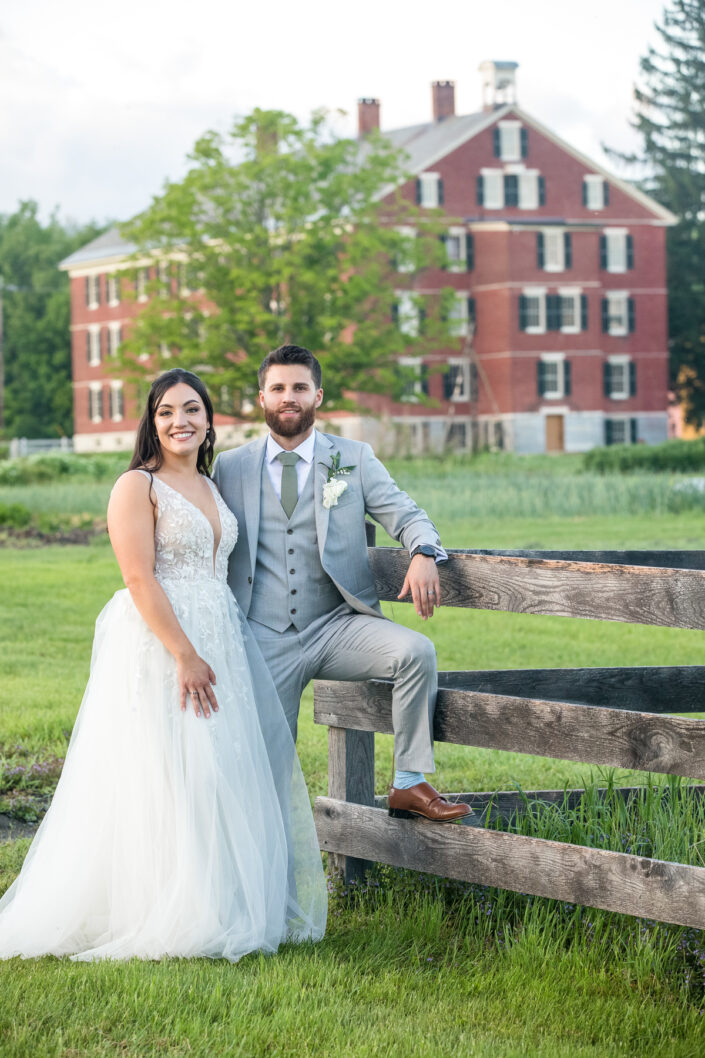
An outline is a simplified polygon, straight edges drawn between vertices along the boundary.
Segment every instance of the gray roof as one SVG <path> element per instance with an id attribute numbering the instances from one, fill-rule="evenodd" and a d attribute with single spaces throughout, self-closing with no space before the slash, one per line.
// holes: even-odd
<path id="1" fill-rule="evenodd" d="M 97 261 L 112 258 L 122 258 L 135 252 L 137 248 L 136 245 L 126 240 L 120 235 L 118 228 L 114 226 L 60 262 L 59 268 L 63 270 L 74 268 Z"/>
<path id="2" fill-rule="evenodd" d="M 497 119 L 498 111 L 451 116 L 439 122 L 431 122 L 382 132 L 383 136 L 391 142 L 395 148 L 404 150 L 408 157 L 408 167 L 411 172 L 418 173 L 471 137 L 483 127 Z"/>

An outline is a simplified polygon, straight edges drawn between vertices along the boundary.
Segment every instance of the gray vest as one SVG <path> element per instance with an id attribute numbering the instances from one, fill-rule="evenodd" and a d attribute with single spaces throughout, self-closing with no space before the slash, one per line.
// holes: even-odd
<path id="1" fill-rule="evenodd" d="M 321 565 L 316 530 L 314 504 L 314 466 L 310 471 L 294 512 L 289 520 L 271 483 L 265 464 L 262 469 L 260 514 L 256 564 L 248 617 L 281 633 L 293 624 L 299 632 L 317 618 L 333 610 L 344 600 Z"/>

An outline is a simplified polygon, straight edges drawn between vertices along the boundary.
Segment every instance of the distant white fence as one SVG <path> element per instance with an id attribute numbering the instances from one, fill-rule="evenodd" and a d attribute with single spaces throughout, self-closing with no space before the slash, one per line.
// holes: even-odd
<path id="1" fill-rule="evenodd" d="M 72 438 L 63 436 L 59 438 L 39 439 L 13 438 L 10 442 L 10 459 L 28 455 L 53 451 L 72 452 L 74 447 Z"/>

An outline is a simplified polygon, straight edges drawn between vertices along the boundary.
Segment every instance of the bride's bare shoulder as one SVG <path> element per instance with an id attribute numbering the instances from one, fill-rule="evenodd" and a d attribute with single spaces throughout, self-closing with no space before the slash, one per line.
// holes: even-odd
<path id="1" fill-rule="evenodd" d="M 111 491 L 110 498 L 110 505 L 120 504 L 131 501 L 141 502 L 145 501 L 149 502 L 152 489 L 152 476 L 146 471 L 135 469 L 124 472 L 116 481 Z"/>

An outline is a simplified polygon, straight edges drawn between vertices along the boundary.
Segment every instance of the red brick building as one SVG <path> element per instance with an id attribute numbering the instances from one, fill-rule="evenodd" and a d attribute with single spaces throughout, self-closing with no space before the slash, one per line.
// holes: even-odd
<path id="1" fill-rule="evenodd" d="M 416 299 L 450 286 L 455 289 L 454 329 L 462 340 L 460 351 L 441 350 L 426 359 L 403 402 L 395 404 L 383 397 L 366 399 L 373 416 L 342 416 L 336 425 L 344 434 L 369 439 L 380 449 L 434 450 L 485 445 L 523 452 L 582 451 L 604 443 L 658 442 L 667 438 L 667 321 L 665 229 L 676 217 L 651 199 L 586 158 L 516 105 L 514 63 L 483 63 L 484 109 L 471 115 L 455 115 L 453 83 L 437 81 L 432 87 L 433 121 L 383 133 L 408 155 L 407 169 L 415 176 L 401 191 L 423 209 L 441 207 L 450 219 L 444 239 L 447 266 L 411 276 L 400 261 L 397 308 L 398 327 L 412 334 L 419 326 Z M 110 374 L 110 357 L 140 303 L 121 299 L 117 277 L 132 250 L 114 229 L 67 258 L 61 265 L 71 276 L 75 441 L 77 450 L 130 446 L 136 424 L 133 411 L 123 403 L 121 381 Z M 360 136 L 379 125 L 380 101 L 364 99 L 359 102 Z M 236 443 L 244 438 L 244 427 L 224 418 L 219 425 L 219 439 Z"/>

